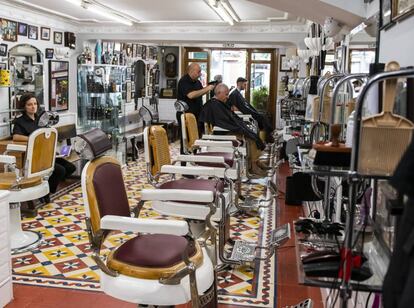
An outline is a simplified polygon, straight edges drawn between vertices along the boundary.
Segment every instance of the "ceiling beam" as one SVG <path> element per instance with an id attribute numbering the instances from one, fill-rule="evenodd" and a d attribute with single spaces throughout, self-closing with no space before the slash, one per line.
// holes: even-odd
<path id="1" fill-rule="evenodd" d="M 353 28 L 363 21 L 363 16 L 358 15 L 345 9 L 319 0 L 294 0 L 296 1 L 288 0 L 246 0 L 249 1 L 266 6 L 298 16 L 302 17 L 320 24 L 323 24 L 326 17 L 332 17 L 342 24 Z M 357 1 L 355 0 L 349 1 L 333 0 L 329 1 L 338 5 L 341 1 L 343 5 L 350 2 Z M 354 7 L 354 12 L 358 11 L 358 14 L 362 12 L 359 8 L 357 11 Z M 361 0 L 361 5 L 364 5 Z"/>

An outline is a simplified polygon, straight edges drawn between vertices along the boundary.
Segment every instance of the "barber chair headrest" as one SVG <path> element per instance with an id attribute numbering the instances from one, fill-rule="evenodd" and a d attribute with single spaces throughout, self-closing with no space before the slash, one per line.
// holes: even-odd
<path id="1" fill-rule="evenodd" d="M 106 134 L 100 128 L 95 128 L 87 132 L 78 135 L 75 140 L 75 151 L 79 154 L 82 159 L 92 160 L 104 154 L 108 150 L 112 149 L 112 145 L 111 141 Z"/>
<path id="2" fill-rule="evenodd" d="M 176 111 L 180 112 L 184 112 L 185 113 L 189 108 L 188 104 L 186 102 L 179 100 L 177 100 L 174 104 L 174 106 L 176 110 Z"/>
<path id="3" fill-rule="evenodd" d="M 50 127 L 57 124 L 59 121 L 59 115 L 55 112 L 47 111 L 43 110 L 36 119 L 36 123 L 38 127 Z"/>

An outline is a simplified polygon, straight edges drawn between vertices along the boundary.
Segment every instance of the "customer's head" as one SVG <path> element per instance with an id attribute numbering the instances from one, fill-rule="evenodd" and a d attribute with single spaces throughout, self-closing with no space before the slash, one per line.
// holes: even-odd
<path id="1" fill-rule="evenodd" d="M 229 93 L 229 89 L 227 85 L 223 83 L 221 83 L 217 85 L 214 90 L 215 98 L 220 101 L 224 103 L 227 101 Z"/>
<path id="2" fill-rule="evenodd" d="M 240 91 L 245 90 L 246 90 L 247 86 L 247 79 L 243 78 L 244 77 L 239 77 L 237 80 L 237 87 Z"/>
<path id="3" fill-rule="evenodd" d="M 24 110 L 23 112 L 29 115 L 35 115 L 38 109 L 38 103 L 36 98 L 33 94 L 29 93 L 26 94 L 23 94 L 20 98 L 19 103 L 19 107 Z"/>
<path id="4" fill-rule="evenodd" d="M 192 80 L 197 80 L 200 76 L 201 78 L 201 68 L 199 64 L 197 63 L 192 63 L 188 66 L 187 71 L 188 74 Z"/>

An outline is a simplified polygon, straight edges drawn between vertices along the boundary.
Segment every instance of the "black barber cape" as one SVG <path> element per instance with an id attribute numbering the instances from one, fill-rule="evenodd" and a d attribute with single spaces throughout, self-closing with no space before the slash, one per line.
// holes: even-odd
<path id="1" fill-rule="evenodd" d="M 388 270 L 384 280 L 383 289 L 383 303 L 385 308 L 408 308 L 414 307 L 414 212 L 414 138 L 409 147 L 403 156 L 395 171 L 390 183 L 397 190 L 399 194 L 408 196 L 408 200 L 405 204 L 402 217 L 401 217 L 396 234 L 395 246 Z"/>
<path id="2" fill-rule="evenodd" d="M 268 123 L 267 119 L 257 111 L 254 107 L 250 105 L 237 88 L 232 91 L 231 92 L 229 96 L 228 101 L 226 102 L 229 107 L 234 106 L 241 112 L 244 114 L 248 114 L 252 116 L 258 123 L 260 129 L 264 129 L 271 132 L 272 129 L 270 123 Z"/>
<path id="3" fill-rule="evenodd" d="M 243 120 L 230 110 L 228 106 L 224 103 L 220 101 L 215 98 L 211 98 L 203 107 L 200 116 L 200 122 L 202 122 L 228 130 L 233 133 L 237 134 L 241 134 L 248 138 L 254 140 L 258 148 L 262 151 L 265 147 L 264 144 L 255 132 L 250 129 Z"/>

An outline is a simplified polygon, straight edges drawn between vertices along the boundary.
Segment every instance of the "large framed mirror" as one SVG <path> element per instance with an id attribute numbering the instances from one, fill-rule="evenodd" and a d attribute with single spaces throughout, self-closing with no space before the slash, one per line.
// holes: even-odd
<path id="1" fill-rule="evenodd" d="M 18 111 L 19 106 L 18 101 L 21 95 L 25 93 L 31 93 L 35 95 L 41 108 L 44 108 L 44 56 L 42 52 L 34 46 L 27 44 L 19 44 L 9 50 L 9 65 L 11 82 L 10 91 L 10 108 L 13 112 Z"/>

